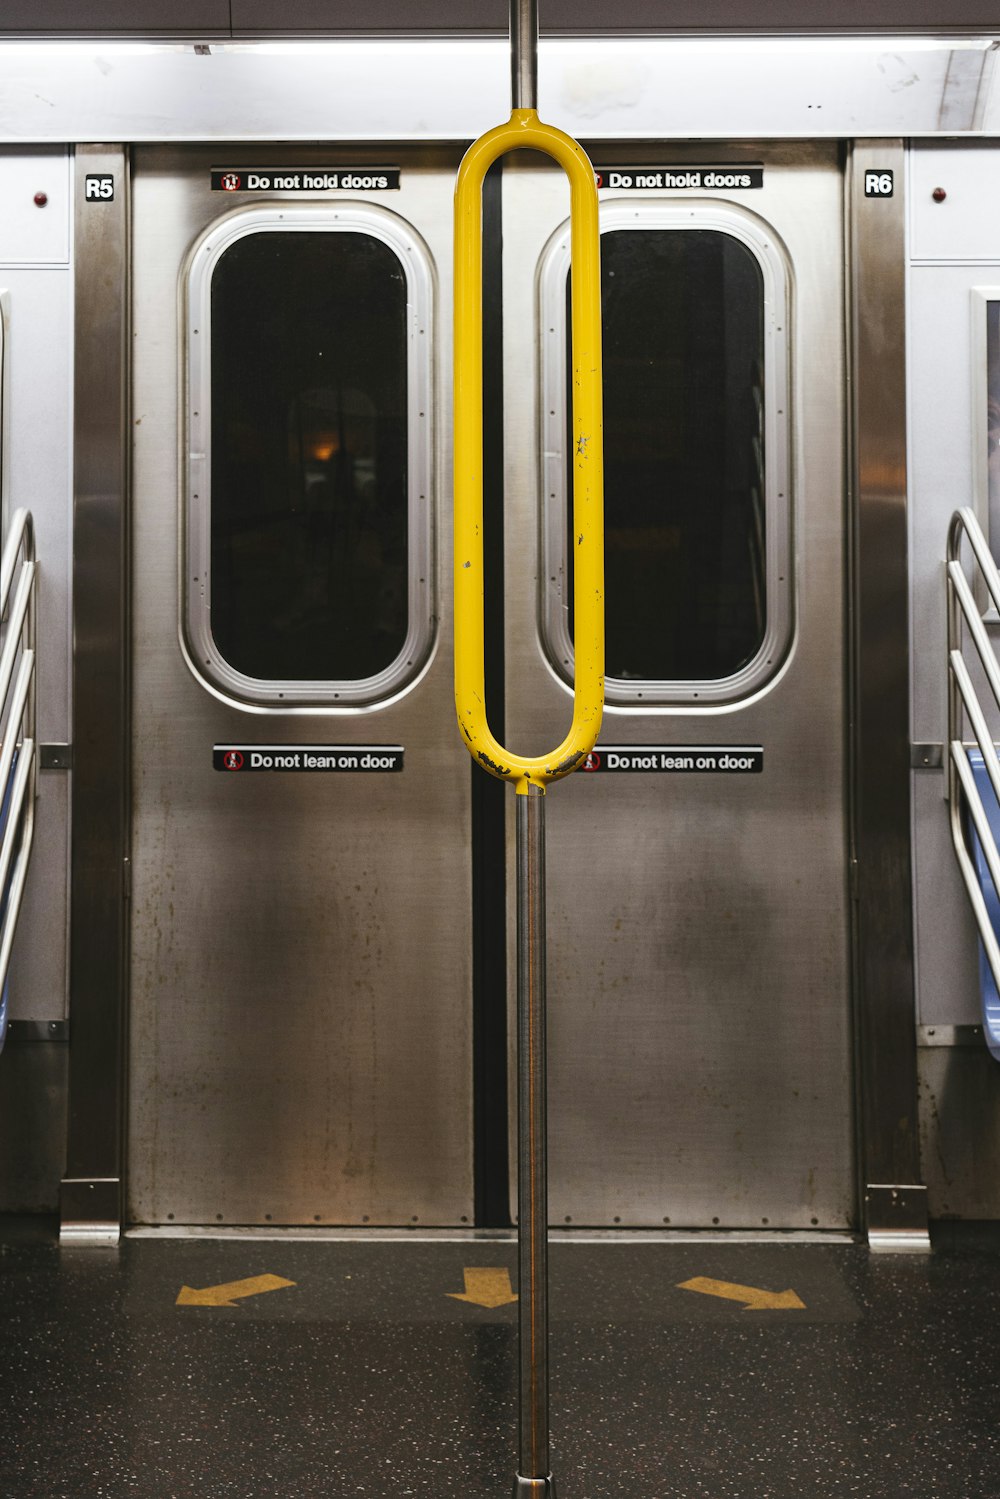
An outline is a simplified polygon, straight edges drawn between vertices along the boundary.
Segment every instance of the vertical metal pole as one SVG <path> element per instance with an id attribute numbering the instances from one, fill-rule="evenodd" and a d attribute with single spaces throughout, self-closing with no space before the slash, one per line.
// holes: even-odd
<path id="1" fill-rule="evenodd" d="M 518 1096 L 519 1391 L 520 1438 L 519 1468 L 514 1487 L 515 1499 L 556 1495 L 549 1465 L 548 1397 L 548 1346 L 546 1050 L 546 981 L 544 791 L 531 785 L 526 793 L 516 795 Z"/>
<path id="2" fill-rule="evenodd" d="M 519 1393 L 519 1464 L 514 1486 L 514 1499 L 544 1496 L 556 1499 L 549 1461 L 548 1340 L 546 1047 L 545 792 L 529 784 L 526 792 L 516 797 L 518 1107 Z M 511 90 L 512 110 L 537 109 L 537 0 L 510 0 Z"/>
<path id="3" fill-rule="evenodd" d="M 537 66 L 538 20 L 537 0 L 510 0 L 511 80 L 512 110 L 537 110 Z"/>

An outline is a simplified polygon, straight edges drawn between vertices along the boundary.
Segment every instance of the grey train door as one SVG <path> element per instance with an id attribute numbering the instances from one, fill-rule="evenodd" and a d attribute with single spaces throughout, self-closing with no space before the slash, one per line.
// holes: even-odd
<path id="1" fill-rule="evenodd" d="M 554 788 L 548 821 L 551 1215 L 554 1224 L 843 1229 L 856 1220 L 846 878 L 843 185 L 835 146 L 728 151 L 721 167 L 706 148 L 647 146 L 593 153 L 602 178 L 607 560 L 607 707 L 594 769 Z M 528 157 L 505 172 L 505 310 L 509 389 L 537 369 L 538 387 L 507 421 L 508 527 L 507 742 L 520 753 L 540 753 L 568 721 L 573 632 L 567 607 L 573 544 L 567 520 L 567 210 L 560 176 Z M 540 361 L 513 342 L 512 328 L 540 329 Z M 532 519 L 537 493 L 543 496 L 541 528 Z"/>
<path id="2" fill-rule="evenodd" d="M 129 1088 L 129 1220 L 142 1224 L 461 1224 L 472 1217 L 469 823 L 468 758 L 453 729 L 450 626 L 439 600 L 450 535 L 446 407 L 437 351 L 448 346 L 453 158 L 406 161 L 316 151 L 147 149 L 134 158 L 133 908 Z"/>

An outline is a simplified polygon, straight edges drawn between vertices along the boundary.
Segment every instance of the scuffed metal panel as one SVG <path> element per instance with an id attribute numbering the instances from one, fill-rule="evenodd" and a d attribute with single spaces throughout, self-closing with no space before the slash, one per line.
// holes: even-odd
<path id="1" fill-rule="evenodd" d="M 134 800 L 129 1217 L 142 1223 L 460 1224 L 472 1218 L 470 780 L 468 756 L 454 721 L 449 621 L 423 677 L 404 697 L 375 709 L 260 716 L 221 702 L 193 680 L 178 642 L 177 285 L 186 250 L 206 225 L 230 205 L 210 193 L 211 153 L 168 150 L 138 153 L 135 178 L 135 378 Z M 257 740 L 270 743 L 381 742 L 405 746 L 405 772 L 393 775 L 225 775 L 212 767 L 212 745 Z M 408 164 L 391 206 L 423 235 L 444 284 L 449 270 L 454 159 Z M 439 596 L 443 594 L 450 540 L 447 479 L 437 490 Z M 437 351 L 448 342 L 449 310 L 443 297 L 436 307 Z M 449 419 L 440 406 L 435 412 L 439 455 Z"/>
<path id="2" fill-rule="evenodd" d="M 354 39 L 324 42 L 225 42 L 200 48 L 174 43 L 0 44 L 0 139 L 12 142 L 259 140 L 466 140 L 492 126 L 509 108 L 508 46 L 501 40 Z M 880 39 L 772 39 L 620 38 L 543 40 L 539 54 L 539 94 L 542 118 L 558 118 L 560 126 L 581 139 L 914 136 L 975 131 L 990 124 L 983 112 L 996 58 L 988 41 L 887 42 Z"/>
<path id="3" fill-rule="evenodd" d="M 1000 1219 L 1000 1066 L 991 1058 L 981 1040 L 974 1045 L 920 1047 L 918 1056 L 922 1168 L 927 1188 L 931 1218 Z"/>
<path id="4" fill-rule="evenodd" d="M 553 1224 L 741 1228 L 842 1228 L 855 1223 L 854 1092 L 846 901 L 845 708 L 844 700 L 842 182 L 836 151 L 823 145 L 764 148 L 764 186 L 751 208 L 787 249 L 795 291 L 795 515 L 799 557 L 797 641 L 784 670 L 762 690 L 726 708 L 611 706 L 606 719 L 608 744 L 762 743 L 765 769 L 760 776 L 576 775 L 550 791 L 547 824 L 550 1202 Z M 507 415 L 507 737 L 520 748 L 546 742 L 569 717 L 568 693 L 546 663 L 537 637 L 538 555 L 534 549 L 538 430 L 556 402 L 547 389 L 513 403 Z M 532 328 L 535 265 L 566 215 L 558 181 L 524 162 L 504 171 L 507 328 Z M 531 350 L 507 337 L 508 384 L 532 366 Z M 653 159 L 680 167 L 693 159 L 690 146 Z M 677 196 L 689 212 L 705 211 L 705 198 Z"/>
<path id="5" fill-rule="evenodd" d="M 0 1059 L 0 1213 L 54 1213 L 58 1210 L 60 1182 L 64 1168 L 66 1136 L 68 1049 L 66 1042 L 19 1041 L 10 1035 Z"/>

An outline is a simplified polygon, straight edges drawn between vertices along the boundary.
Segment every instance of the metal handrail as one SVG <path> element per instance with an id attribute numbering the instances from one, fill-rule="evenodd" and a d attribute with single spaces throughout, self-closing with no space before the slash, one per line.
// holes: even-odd
<path id="1" fill-rule="evenodd" d="M 35 664 L 36 660 L 36 558 L 32 513 L 20 508 L 12 516 L 0 563 L 0 620 L 4 636 L 0 648 L 0 877 L 0 1049 L 7 1029 L 7 976 L 32 848 L 37 785 Z"/>

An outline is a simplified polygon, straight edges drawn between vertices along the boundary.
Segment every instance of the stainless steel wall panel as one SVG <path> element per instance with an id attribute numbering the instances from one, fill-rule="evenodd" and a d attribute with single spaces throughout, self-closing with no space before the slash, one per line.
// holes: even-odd
<path id="1" fill-rule="evenodd" d="M 775 794 L 752 815 L 712 788 L 692 796 L 687 781 L 651 792 L 635 776 L 621 789 L 608 777 L 592 786 L 581 779 L 550 808 L 550 992 L 552 1219 L 553 1223 L 800 1228 L 849 1226 L 855 1219 L 851 1142 L 851 1090 L 843 931 L 831 920 L 823 871 L 843 869 L 843 838 L 825 798 L 813 807 L 790 807 L 799 797 Z M 792 762 L 768 741 L 769 772 L 787 776 Z"/>
<path id="2" fill-rule="evenodd" d="M 13 1020 L 46 1020 L 65 1018 L 68 1010 L 69 840 L 69 776 L 63 772 L 44 772 L 40 778 L 30 867 L 13 950 L 10 972 L 10 1015 Z"/>
<path id="3" fill-rule="evenodd" d="M 921 1144 L 930 1216 L 935 1219 L 948 1218 L 980 1220 L 1000 1219 L 1000 1089 L 997 1085 L 997 1066 L 980 1037 L 971 1045 L 920 1048 L 918 1052 Z"/>
<path id="4" fill-rule="evenodd" d="M 63 1189 L 63 1229 L 117 1236 L 122 1149 L 121 1115 L 126 933 L 124 877 L 128 835 L 127 654 L 127 507 L 128 171 L 122 148 L 93 146 L 77 150 L 74 180 L 76 320 L 74 377 L 73 732 L 74 755 L 72 829 L 70 966 L 72 1022 L 67 1160 Z M 115 198 L 98 203 L 84 201 L 84 178 L 88 172 L 111 174 Z"/>
<path id="5" fill-rule="evenodd" d="M 0 1061 L 0 1212 L 18 1214 L 53 1214 L 58 1211 L 65 1150 L 68 1047 L 65 1042 L 19 1041 L 10 1031 Z"/>
<path id="6" fill-rule="evenodd" d="M 380 778 L 377 791 L 302 776 L 265 788 L 261 775 L 225 782 L 210 768 L 211 735 L 189 714 L 182 730 L 162 734 L 164 758 L 157 760 L 143 741 L 135 842 L 129 1218 L 137 1222 L 314 1223 L 458 1223 L 471 1214 L 468 956 L 455 948 L 468 922 L 467 902 L 453 893 L 467 862 L 453 844 L 464 819 L 465 786 L 408 735 L 408 762 L 404 775 Z M 416 808 L 413 794 L 437 780 L 443 789 Z M 155 804 L 146 805 L 141 790 L 157 779 Z"/>
<path id="7" fill-rule="evenodd" d="M 471 920 L 468 758 L 453 722 L 449 621 L 442 616 L 434 656 L 421 679 L 393 703 L 380 708 L 259 714 L 222 703 L 191 676 L 178 643 L 177 539 L 181 482 L 178 470 L 178 271 L 195 236 L 230 204 L 209 192 L 209 152 L 149 151 L 138 154 L 135 187 L 136 244 L 134 734 L 135 774 L 129 1215 L 136 1222 L 460 1224 L 472 1218 L 471 1061 Z M 212 770 L 212 744 L 227 741 L 403 744 L 406 769 L 396 775 L 226 775 Z M 382 206 L 405 217 L 428 245 L 440 287 L 450 278 L 453 156 L 404 161 L 402 190 L 376 195 Z M 440 351 L 449 347 L 450 308 L 439 292 L 435 308 L 435 510 L 439 599 L 446 596 L 450 529 L 447 376 Z M 332 159 L 298 147 L 295 164 Z"/>
<path id="8" fill-rule="evenodd" d="M 982 1023 L 978 967 L 978 940 L 971 908 L 958 870 L 951 838 L 942 771 L 925 771 L 913 775 L 913 828 L 915 948 L 918 1006 L 917 1018 L 920 1025 L 978 1025 Z"/>
<path id="9" fill-rule="evenodd" d="M 911 846 L 906 383 L 906 269 L 905 164 L 901 144 L 865 141 L 853 145 L 849 170 L 853 400 L 853 709 L 855 718 L 853 772 L 853 846 L 857 864 L 856 950 L 864 1172 L 879 1193 L 870 1199 L 869 1234 L 897 1228 L 926 1239 L 926 1211 L 893 1224 L 885 1187 L 913 1187 L 921 1181 L 917 1132 L 914 967 Z M 891 199 L 865 196 L 864 173 L 874 170 L 894 172 L 895 191 Z"/>
<path id="10" fill-rule="evenodd" d="M 778 677 L 746 702 L 721 708 L 608 708 L 601 737 L 605 743 L 763 743 L 766 768 L 761 776 L 578 775 L 552 788 L 548 820 L 551 1214 L 553 1223 L 842 1229 L 856 1220 L 846 877 L 844 588 L 845 519 L 842 177 L 835 149 L 764 146 L 724 156 L 765 162 L 765 189 L 734 200 L 780 236 L 791 266 L 796 624 L 791 655 Z M 564 730 L 569 697 L 542 661 L 536 627 L 537 402 L 519 387 L 531 353 L 512 341 L 508 353 L 508 740 L 520 750 Z M 559 179 L 526 163 L 504 172 L 507 329 L 534 330 L 534 289 L 524 267 L 534 265 L 565 212 Z M 692 148 L 644 144 L 630 159 L 693 163 Z"/>

